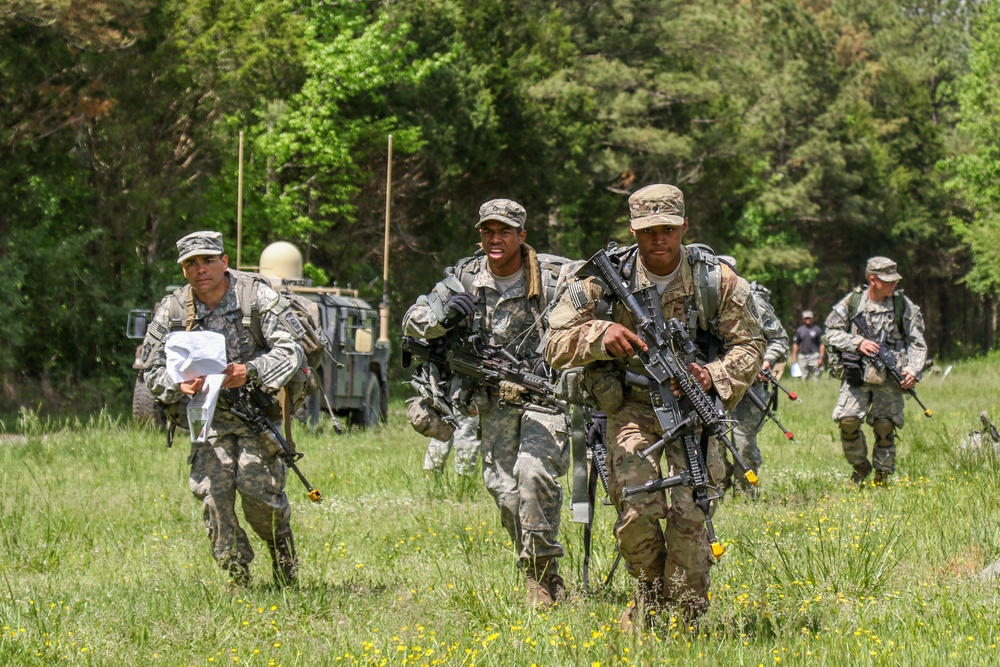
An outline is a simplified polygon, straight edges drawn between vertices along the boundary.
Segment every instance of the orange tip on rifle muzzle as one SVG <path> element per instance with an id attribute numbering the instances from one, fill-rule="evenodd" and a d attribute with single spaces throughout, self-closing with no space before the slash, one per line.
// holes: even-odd
<path id="1" fill-rule="evenodd" d="M 309 499 L 313 502 L 318 503 L 322 500 L 322 496 L 321 492 L 317 489 L 313 489 L 307 494 Z"/>
<path id="2" fill-rule="evenodd" d="M 710 547 L 713 556 L 717 559 L 721 557 L 724 553 L 724 549 L 719 542 L 713 542 Z"/>
<path id="3" fill-rule="evenodd" d="M 758 486 L 758 478 L 756 474 L 753 470 L 747 470 L 744 475 L 746 481 L 754 486 Z"/>

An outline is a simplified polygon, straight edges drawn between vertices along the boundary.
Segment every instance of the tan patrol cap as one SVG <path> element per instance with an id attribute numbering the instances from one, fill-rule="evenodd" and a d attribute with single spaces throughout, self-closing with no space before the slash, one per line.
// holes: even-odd
<path id="1" fill-rule="evenodd" d="M 868 259 L 866 265 L 865 275 L 873 275 L 885 282 L 896 282 L 901 280 L 902 278 L 897 269 L 897 263 L 888 258 L 880 256 L 876 256 Z"/>
<path id="2" fill-rule="evenodd" d="M 500 198 L 487 201 L 479 209 L 479 219 L 477 227 L 488 221 L 494 220 L 512 227 L 523 229 L 526 221 L 526 212 L 523 206 L 512 200 Z"/>
<path id="3" fill-rule="evenodd" d="M 210 231 L 200 231 L 186 235 L 176 242 L 178 254 L 177 263 L 182 263 L 190 257 L 204 255 L 224 255 L 223 238 L 221 233 Z"/>
<path id="4" fill-rule="evenodd" d="M 654 184 L 642 188 L 633 193 L 629 198 L 630 224 L 632 228 L 638 230 L 658 226 L 665 226 L 678 227 L 683 226 L 685 221 L 685 211 L 683 195 L 680 189 L 672 185 L 664 184 Z"/>

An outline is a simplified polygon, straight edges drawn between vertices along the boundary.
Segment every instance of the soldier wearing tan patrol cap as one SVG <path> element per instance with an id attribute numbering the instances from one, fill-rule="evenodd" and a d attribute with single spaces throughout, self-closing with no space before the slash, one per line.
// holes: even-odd
<path id="1" fill-rule="evenodd" d="M 866 288 L 858 287 L 836 304 L 826 320 L 828 346 L 839 352 L 843 364 L 840 396 L 832 417 L 838 423 L 845 457 L 853 467 L 851 481 L 859 486 L 875 468 L 875 485 L 884 484 L 895 470 L 895 430 L 904 426 L 904 389 L 912 389 L 920 377 L 927 354 L 923 318 L 919 308 L 896 287 L 902 278 L 894 261 L 877 255 L 866 262 Z M 869 360 L 880 348 L 878 341 L 864 338 L 852 321 L 859 313 L 864 317 L 872 334 L 877 337 L 886 334 L 885 344 L 895 351 L 904 380 L 901 386 L 873 366 Z M 862 419 L 873 428 L 876 442 L 869 462 L 865 435 L 861 429 Z"/>
<path id="2" fill-rule="evenodd" d="M 696 507 L 690 487 L 671 487 L 668 500 L 663 490 L 622 497 L 622 489 L 680 473 L 687 465 L 679 437 L 649 458 L 638 454 L 660 440 L 664 433 L 651 405 L 650 392 L 634 383 L 622 383 L 627 372 L 650 377 L 636 353 L 647 348 L 636 332 L 635 318 L 591 278 L 581 276 L 572 281 L 550 314 L 546 357 L 556 369 L 590 365 L 590 373 L 602 366 L 612 368 L 597 385 L 605 388 L 596 398 L 608 415 L 609 487 L 620 514 L 615 531 L 628 572 L 637 579 L 636 597 L 621 619 L 622 628 L 638 629 L 657 616 L 650 612 L 679 608 L 686 621 L 692 622 L 709 608 L 710 568 L 713 562 L 703 510 Z M 634 192 L 628 200 L 630 229 L 637 243 L 615 252 L 624 283 L 632 290 L 655 286 L 665 321 L 674 318 L 686 324 L 692 338 L 707 343 L 687 370 L 705 391 L 715 392 L 728 410 L 735 407 L 754 380 L 762 361 L 764 337 L 749 285 L 707 248 L 681 244 L 688 225 L 682 191 L 673 185 L 653 184 Z M 706 464 L 712 485 L 720 485 L 725 473 L 718 446 L 711 437 Z"/>

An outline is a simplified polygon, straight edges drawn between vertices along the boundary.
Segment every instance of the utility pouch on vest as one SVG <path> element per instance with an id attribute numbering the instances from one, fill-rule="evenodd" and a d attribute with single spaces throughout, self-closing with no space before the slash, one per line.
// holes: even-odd
<path id="1" fill-rule="evenodd" d="M 841 355 L 841 363 L 843 370 L 843 379 L 849 386 L 856 387 L 861 386 L 865 383 L 865 379 L 861 364 L 861 355 L 855 352 L 843 352 Z"/>

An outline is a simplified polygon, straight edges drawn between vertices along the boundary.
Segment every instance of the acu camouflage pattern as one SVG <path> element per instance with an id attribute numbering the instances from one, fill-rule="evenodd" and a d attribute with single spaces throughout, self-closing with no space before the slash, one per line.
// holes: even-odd
<path id="1" fill-rule="evenodd" d="M 647 583 L 663 578 L 665 598 L 697 616 L 708 607 L 709 572 L 712 562 L 703 513 L 694 505 L 690 488 L 671 488 L 669 505 L 663 491 L 622 498 L 621 488 L 661 478 L 660 453 L 652 460 L 641 458 L 637 453 L 657 441 L 662 433 L 646 392 L 627 387 L 624 406 L 608 415 L 608 463 L 612 499 L 622 512 L 615 531 L 629 573 Z M 760 322 L 748 283 L 723 263 L 720 286 L 717 332 L 725 346 L 725 355 L 706 365 L 717 391 L 729 409 L 737 404 L 758 373 L 765 345 Z M 550 313 L 546 357 L 553 367 L 561 369 L 611 359 L 603 344 L 604 334 L 614 321 L 636 330 L 633 315 L 617 303 L 607 317 L 603 315 L 604 292 L 599 283 L 588 277 L 571 285 Z M 686 323 L 695 296 L 694 272 L 684 250 L 680 274 L 660 297 L 664 319 L 676 318 Z M 706 463 L 713 485 L 722 482 L 725 470 L 718 442 L 710 438 Z M 681 444 L 675 441 L 664 448 L 670 475 L 686 467 Z M 627 360 L 616 359 L 614 363 L 637 373 L 646 374 L 638 356 Z M 637 271 L 636 286 L 641 289 L 651 284 L 643 269 Z M 666 529 L 661 528 L 660 519 L 666 519 Z"/>
<path id="2" fill-rule="evenodd" d="M 763 361 L 769 362 L 772 369 L 787 357 L 789 349 L 789 337 L 776 314 L 770 302 L 770 290 L 760 285 L 755 281 L 750 286 L 761 321 L 766 344 Z M 761 454 L 757 443 L 757 434 L 761 429 L 765 420 L 763 413 L 749 398 L 744 397 L 732 412 L 732 416 L 737 423 L 733 433 L 733 442 L 747 463 L 755 472 L 759 470 L 762 460 Z M 768 398 L 764 383 L 760 382 L 759 378 L 748 391 L 753 391 L 766 403 Z M 727 478 L 732 470 L 727 461 Z"/>
<path id="3" fill-rule="evenodd" d="M 562 556 L 564 551 L 558 540 L 562 494 L 557 478 L 565 474 L 569 466 L 568 417 L 564 414 L 551 415 L 499 404 L 499 395 L 481 390 L 476 400 L 479 413 L 484 480 L 500 511 L 502 523 L 509 534 L 522 563 Z M 453 294 L 464 291 L 477 295 L 480 301 L 473 315 L 479 321 L 479 330 L 489 344 L 504 347 L 520 359 L 532 364 L 541 357 L 543 321 L 542 316 L 548 295 L 554 293 L 561 269 L 567 260 L 557 256 L 537 254 L 525 245 L 524 271 L 537 267 L 531 283 L 538 285 L 538 298 L 528 298 L 528 282 L 524 276 L 504 293 L 499 291 L 490 273 L 485 255 L 477 255 L 455 264 L 429 294 L 420 296 L 403 317 L 403 334 L 428 339 L 443 336 L 448 331 L 440 324 L 446 315 L 446 303 Z M 554 560 L 549 567 L 555 569 Z"/>
<path id="4" fill-rule="evenodd" d="M 451 438 L 444 440 L 433 438 L 429 440 L 423 466 L 424 470 L 443 473 L 448 455 L 454 449 L 455 454 L 454 461 L 455 472 L 460 475 L 469 476 L 474 475 L 478 468 L 480 445 L 478 434 L 479 417 L 470 417 L 460 416 L 458 420 L 458 426 Z"/>
<path id="5" fill-rule="evenodd" d="M 904 427 L 904 394 L 894 380 L 876 372 L 863 354 L 862 367 L 865 374 L 866 383 L 855 388 L 842 381 L 838 402 L 833 412 L 833 419 L 842 425 L 842 441 L 845 457 L 852 465 L 863 465 L 867 460 L 867 447 L 863 433 L 853 440 L 843 438 L 843 423 L 845 419 L 854 419 L 874 425 L 878 419 L 899 428 Z M 926 360 L 927 350 L 924 334 L 924 321 L 919 308 L 904 295 L 896 297 L 904 299 L 902 323 L 897 324 L 893 296 L 874 303 L 868 299 L 868 290 L 864 290 L 856 313 L 864 316 L 873 334 L 878 337 L 884 330 L 887 334 L 886 344 L 895 350 L 899 368 L 919 379 Z M 856 352 L 864 339 L 849 320 L 850 293 L 836 304 L 826 320 L 827 344 L 845 352 Z M 882 430 L 889 430 L 888 435 L 876 433 L 877 443 L 872 453 L 875 469 L 890 473 L 895 469 L 895 438 L 891 430 L 880 424 Z"/>
<path id="6" fill-rule="evenodd" d="M 293 559 L 289 502 L 283 490 L 287 470 L 284 462 L 276 456 L 276 446 L 266 438 L 257 436 L 228 411 L 221 396 L 206 443 L 192 445 L 190 484 L 193 493 L 203 504 L 206 525 L 214 557 L 227 569 L 249 563 L 254 554 L 238 521 L 235 509 L 235 493 L 239 491 L 247 523 L 268 545 L 274 555 L 284 553 L 286 575 L 295 567 L 287 559 Z M 226 338 L 227 361 L 241 363 L 253 360 L 259 371 L 259 381 L 272 390 L 280 388 L 297 372 L 305 355 L 286 322 L 289 306 L 275 291 L 264 285 L 258 286 L 261 328 L 269 349 L 258 345 L 248 328 L 243 327 L 235 280 L 230 276 L 229 289 L 218 306 L 212 311 L 195 298 L 195 330 L 221 332 Z M 148 329 L 143 348 L 144 380 L 154 397 L 166 403 L 178 403 L 184 395 L 166 374 L 164 341 L 170 330 L 169 306 L 164 299 Z M 182 287 L 168 299 L 188 292 Z"/>

